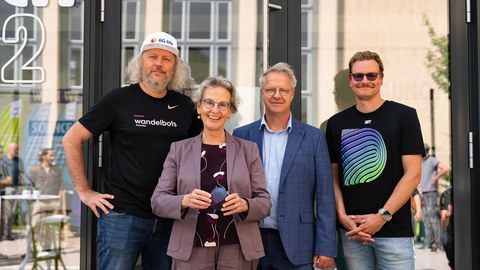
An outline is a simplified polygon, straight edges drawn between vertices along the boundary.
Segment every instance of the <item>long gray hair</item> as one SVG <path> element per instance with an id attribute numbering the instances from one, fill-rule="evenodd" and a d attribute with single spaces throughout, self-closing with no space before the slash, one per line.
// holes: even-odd
<path id="1" fill-rule="evenodd" d="M 180 90 L 178 91 L 193 89 L 194 81 L 191 77 L 191 71 L 189 65 L 187 64 L 181 59 L 177 57 L 176 60 L 175 69 L 172 80 L 170 82 L 167 86 L 167 89 L 174 90 Z M 142 77 L 143 61 L 142 54 L 137 54 L 136 56 L 132 57 L 129 61 L 127 68 L 127 74 L 129 78 L 129 83 L 138 83 L 142 81 Z"/>

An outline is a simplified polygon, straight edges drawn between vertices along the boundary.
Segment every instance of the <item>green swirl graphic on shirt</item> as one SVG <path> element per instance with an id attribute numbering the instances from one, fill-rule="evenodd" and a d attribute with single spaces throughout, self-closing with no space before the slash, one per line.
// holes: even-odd
<path id="1" fill-rule="evenodd" d="M 344 185 L 348 186 L 371 182 L 375 180 L 380 176 L 384 169 L 387 161 L 387 153 L 385 143 L 380 133 L 374 129 L 370 128 L 361 128 L 359 129 L 348 129 L 342 130 L 341 143 L 342 164 Z"/>

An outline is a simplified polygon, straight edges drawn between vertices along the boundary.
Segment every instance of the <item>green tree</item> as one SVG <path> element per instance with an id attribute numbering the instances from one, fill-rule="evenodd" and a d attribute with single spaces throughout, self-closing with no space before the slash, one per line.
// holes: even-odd
<path id="1" fill-rule="evenodd" d="M 428 50 L 426 57 L 426 64 L 431 73 L 432 78 L 439 88 L 449 94 L 450 90 L 449 69 L 449 41 L 448 34 L 444 35 L 438 35 L 436 32 L 427 16 L 423 13 L 423 20 L 425 25 L 428 29 L 428 33 L 430 38 L 431 43 L 433 47 Z"/>

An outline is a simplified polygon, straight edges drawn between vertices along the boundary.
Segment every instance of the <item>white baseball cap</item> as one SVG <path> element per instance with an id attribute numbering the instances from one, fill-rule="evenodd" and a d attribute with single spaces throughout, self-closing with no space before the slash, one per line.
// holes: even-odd
<path id="1" fill-rule="evenodd" d="M 145 40 L 144 41 L 141 47 L 140 53 L 142 53 L 147 50 L 155 48 L 160 49 L 166 50 L 172 53 L 177 57 L 179 56 L 179 51 L 177 47 L 177 42 L 175 38 L 169 34 L 168 34 L 164 32 L 155 32 L 150 34 L 149 34 Z"/>

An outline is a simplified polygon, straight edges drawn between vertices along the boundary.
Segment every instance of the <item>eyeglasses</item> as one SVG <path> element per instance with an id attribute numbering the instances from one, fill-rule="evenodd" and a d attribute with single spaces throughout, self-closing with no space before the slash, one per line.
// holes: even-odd
<path id="1" fill-rule="evenodd" d="M 267 96 L 274 96 L 277 91 L 277 89 L 275 88 L 264 88 L 263 90 Z M 279 91 L 281 96 L 286 96 L 290 93 L 290 89 L 278 88 L 278 92 Z"/>
<path id="2" fill-rule="evenodd" d="M 210 109 L 214 108 L 215 104 L 217 104 L 219 110 L 224 111 L 228 110 L 231 106 L 231 104 L 227 102 L 224 101 L 216 102 L 211 99 L 204 99 L 203 102 L 204 107 L 208 109 Z"/>
<path id="3" fill-rule="evenodd" d="M 379 74 L 380 73 L 375 73 L 371 72 L 373 73 L 365 73 L 367 74 L 361 73 L 354 73 L 349 75 L 356 81 L 359 82 L 361 82 L 364 78 L 365 75 L 367 79 L 369 81 L 375 81 L 377 78 Z"/>

